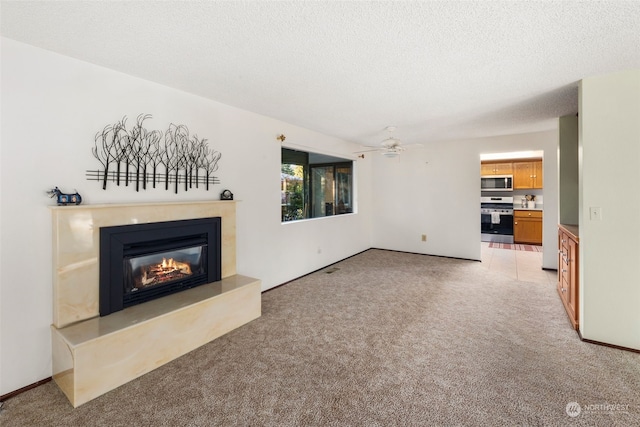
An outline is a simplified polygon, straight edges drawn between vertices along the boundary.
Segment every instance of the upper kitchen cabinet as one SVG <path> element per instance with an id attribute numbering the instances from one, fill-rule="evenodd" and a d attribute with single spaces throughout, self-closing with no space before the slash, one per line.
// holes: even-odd
<path id="1" fill-rule="evenodd" d="M 481 176 L 494 175 L 513 175 L 513 163 L 509 162 L 481 162 Z"/>
<path id="2" fill-rule="evenodd" d="M 543 177 L 542 160 L 533 160 L 531 161 L 519 161 L 513 163 L 513 176 L 514 174 L 513 186 L 514 190 L 521 189 L 543 189 Z"/>

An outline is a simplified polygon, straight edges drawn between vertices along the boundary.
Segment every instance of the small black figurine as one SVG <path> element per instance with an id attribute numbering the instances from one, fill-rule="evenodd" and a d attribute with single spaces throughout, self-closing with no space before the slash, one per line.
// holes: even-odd
<path id="1" fill-rule="evenodd" d="M 71 204 L 79 205 L 82 201 L 82 198 L 80 194 L 76 192 L 72 194 L 67 194 L 61 192 L 57 186 L 53 189 L 46 192 L 52 198 L 57 195 L 57 203 L 59 206 L 63 206 Z"/>

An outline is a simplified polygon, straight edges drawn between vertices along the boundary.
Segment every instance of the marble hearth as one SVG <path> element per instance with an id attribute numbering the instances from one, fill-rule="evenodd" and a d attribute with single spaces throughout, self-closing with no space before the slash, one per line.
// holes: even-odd
<path id="1" fill-rule="evenodd" d="M 206 202 L 164 203 L 51 207 L 53 222 L 53 322 L 52 326 L 53 378 L 75 407 L 118 387 L 260 316 L 261 312 L 261 285 L 260 280 L 236 274 L 235 201 L 213 201 Z M 128 308 L 99 318 L 99 227 L 201 218 L 222 217 L 222 280 L 204 285 Z"/>

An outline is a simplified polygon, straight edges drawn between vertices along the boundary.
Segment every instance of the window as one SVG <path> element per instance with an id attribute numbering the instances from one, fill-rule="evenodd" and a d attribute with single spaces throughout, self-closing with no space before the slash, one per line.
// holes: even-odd
<path id="1" fill-rule="evenodd" d="M 281 169 L 281 213 L 283 222 L 309 218 L 325 217 L 353 212 L 353 162 L 346 159 L 325 155 L 286 148 L 282 148 Z"/>

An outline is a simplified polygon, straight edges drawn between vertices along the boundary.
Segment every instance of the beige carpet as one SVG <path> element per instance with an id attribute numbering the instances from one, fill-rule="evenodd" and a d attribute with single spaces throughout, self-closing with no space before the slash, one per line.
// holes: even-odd
<path id="1" fill-rule="evenodd" d="M 263 317 L 181 358 L 74 410 L 52 382 L 7 400 L 0 415 L 1 426 L 231 426 L 332 425 L 336 426 L 533 425 L 640 425 L 640 354 L 581 342 L 570 326 L 554 287 L 506 279 L 475 262 L 377 250 L 370 250 L 335 265 L 338 269 L 329 274 L 322 270 L 263 294 Z M 575 418 L 567 416 L 566 406 L 577 401 L 582 412 Z"/>

